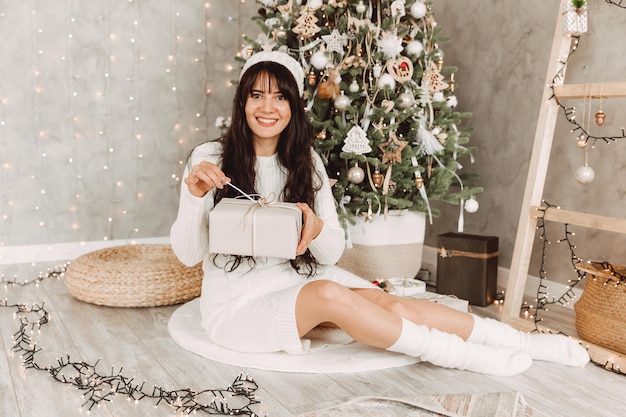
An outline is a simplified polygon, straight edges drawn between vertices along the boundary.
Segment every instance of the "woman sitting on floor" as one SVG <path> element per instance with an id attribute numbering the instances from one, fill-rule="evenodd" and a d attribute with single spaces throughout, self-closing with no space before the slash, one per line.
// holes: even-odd
<path id="1" fill-rule="evenodd" d="M 342 254 L 345 244 L 343 230 L 339 223 L 328 177 L 321 159 L 312 148 L 312 131 L 305 113 L 302 99 L 304 74 L 299 64 L 286 54 L 275 51 L 255 53 L 244 65 L 233 103 L 232 124 L 222 139 L 201 144 L 193 150 L 185 171 L 178 216 L 171 230 L 172 247 L 180 260 L 189 266 L 203 261 L 204 276 L 201 295 L 202 325 L 214 343 L 241 352 L 272 352 L 281 350 L 295 354 L 307 353 L 308 346 L 303 336 L 320 324 L 331 323 L 341 328 L 354 339 L 365 344 L 416 357 L 439 366 L 505 376 L 518 374 L 530 367 L 533 359 L 549 361 L 572 366 L 583 366 L 590 360 L 586 350 L 575 341 L 563 335 L 527 334 L 500 322 L 461 312 L 430 301 L 399 297 L 385 292 L 363 279 L 334 265 Z M 303 228 L 295 260 L 213 254 L 208 251 L 208 214 L 223 197 L 239 197 L 239 192 L 227 185 L 231 182 L 247 193 L 264 196 L 277 195 L 278 200 L 297 203 L 303 214 Z"/>

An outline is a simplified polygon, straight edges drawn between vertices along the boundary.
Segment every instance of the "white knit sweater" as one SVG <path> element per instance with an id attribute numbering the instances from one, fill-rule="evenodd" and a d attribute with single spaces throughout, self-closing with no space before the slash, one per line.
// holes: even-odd
<path id="1" fill-rule="evenodd" d="M 208 259 L 208 216 L 214 205 L 214 189 L 201 198 L 190 195 L 187 186 L 183 183 L 181 187 L 179 209 L 177 217 L 171 228 L 170 238 L 173 250 L 179 259 L 185 264 L 191 266 Z M 344 231 L 339 223 L 328 177 L 321 158 L 311 149 L 315 164 L 315 168 L 322 180 L 321 189 L 316 193 L 314 212 L 324 221 L 324 226 L 320 234 L 311 242 L 309 249 L 320 264 L 333 264 L 337 262 L 343 252 L 345 245 Z M 275 195 L 280 196 L 286 180 L 286 174 L 278 162 L 277 155 L 267 157 L 256 157 L 257 180 L 256 187 L 259 194 L 263 196 Z M 183 178 L 187 177 L 190 168 L 202 161 L 207 161 L 218 164 L 222 145 L 218 142 L 207 142 L 195 148 L 185 169 Z"/>

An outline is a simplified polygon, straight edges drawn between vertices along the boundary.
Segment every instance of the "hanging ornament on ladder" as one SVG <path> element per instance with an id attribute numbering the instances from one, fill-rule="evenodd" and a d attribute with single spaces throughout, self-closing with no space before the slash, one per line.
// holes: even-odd
<path id="1" fill-rule="evenodd" d="M 577 169 L 575 173 L 575 177 L 576 181 L 583 185 L 589 185 L 595 178 L 595 171 L 588 165 L 589 147 L 585 138 L 581 135 L 577 140 L 577 146 L 585 150 L 585 158 L 584 165 Z M 586 124 L 586 129 L 587 135 L 589 135 L 590 123 L 589 121 L 591 109 L 590 100 L 590 94 L 587 94 L 587 87 L 585 84 L 585 95 L 583 105 L 583 124 Z"/>

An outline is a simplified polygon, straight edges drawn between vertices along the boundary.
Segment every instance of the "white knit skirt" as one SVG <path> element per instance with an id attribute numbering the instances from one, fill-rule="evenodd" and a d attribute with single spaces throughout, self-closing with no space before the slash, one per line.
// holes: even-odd
<path id="1" fill-rule="evenodd" d="M 308 283 L 317 280 L 328 280 L 336 282 L 348 288 L 378 288 L 368 281 L 336 266 L 319 266 L 316 275 L 310 279 L 300 275 L 284 260 L 258 258 L 255 268 L 249 268 L 245 262 L 233 272 L 227 273 L 221 268 L 214 265 L 211 257 L 204 260 L 204 276 L 201 295 L 202 325 L 213 342 L 230 349 L 242 352 L 274 352 L 283 350 L 289 353 L 300 354 L 308 352 L 309 342 L 299 337 L 295 317 L 295 304 L 300 289 Z M 218 266 L 225 258 L 218 257 Z"/>

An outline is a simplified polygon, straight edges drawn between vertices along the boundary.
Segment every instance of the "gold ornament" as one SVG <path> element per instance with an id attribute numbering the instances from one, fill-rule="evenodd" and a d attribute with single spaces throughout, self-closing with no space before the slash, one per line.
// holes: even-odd
<path id="1" fill-rule="evenodd" d="M 414 180 L 415 185 L 418 190 L 422 188 L 423 184 L 423 178 L 421 177 L 416 177 Z"/>
<path id="2" fill-rule="evenodd" d="M 313 71 L 310 71 L 307 77 L 308 82 L 310 86 L 315 86 L 317 83 L 317 78 L 318 78 L 317 74 Z"/>
<path id="3" fill-rule="evenodd" d="M 372 175 L 372 179 L 374 184 L 376 188 L 380 188 L 382 185 L 384 180 L 384 176 L 381 174 L 379 169 L 377 167 Z"/>
<path id="4" fill-rule="evenodd" d="M 596 120 L 596 124 L 601 127 L 604 123 L 606 115 L 605 114 L 602 110 L 599 110 L 595 115 Z"/>
<path id="5" fill-rule="evenodd" d="M 399 141 L 395 133 L 396 132 L 392 132 L 387 142 L 382 143 L 378 145 L 380 149 L 383 153 L 382 162 L 385 163 L 392 162 L 390 163 L 398 162 L 398 163 L 402 162 L 402 157 L 401 153 L 404 148 L 408 145 L 408 141 Z"/>
<path id="6" fill-rule="evenodd" d="M 454 92 L 455 90 L 456 83 L 455 79 L 455 75 L 453 72 L 450 76 L 450 80 L 449 85 L 450 92 Z"/>
<path id="7" fill-rule="evenodd" d="M 585 148 L 587 145 L 587 141 L 584 135 L 580 135 L 577 139 L 577 147 L 581 149 Z"/>

